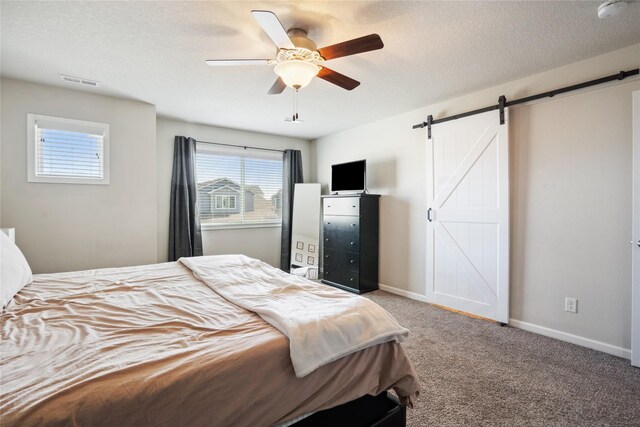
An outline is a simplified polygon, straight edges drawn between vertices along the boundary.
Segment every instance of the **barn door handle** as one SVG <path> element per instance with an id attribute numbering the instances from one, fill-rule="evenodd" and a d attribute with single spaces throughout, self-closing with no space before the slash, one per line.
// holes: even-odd
<path id="1" fill-rule="evenodd" d="M 434 221 L 433 220 L 432 215 L 432 208 L 429 208 L 427 212 L 427 220 L 430 222 Z"/>

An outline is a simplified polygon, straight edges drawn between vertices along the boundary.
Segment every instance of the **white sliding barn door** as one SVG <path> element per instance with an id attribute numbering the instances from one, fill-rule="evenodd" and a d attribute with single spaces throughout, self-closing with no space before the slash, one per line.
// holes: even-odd
<path id="1" fill-rule="evenodd" d="M 432 126 L 432 139 L 428 139 L 427 158 L 427 200 L 430 220 L 427 224 L 427 300 L 433 303 L 498 321 L 508 324 L 509 292 L 509 162 L 508 111 L 505 111 L 505 125 L 499 125 L 499 110 L 477 115 Z"/>

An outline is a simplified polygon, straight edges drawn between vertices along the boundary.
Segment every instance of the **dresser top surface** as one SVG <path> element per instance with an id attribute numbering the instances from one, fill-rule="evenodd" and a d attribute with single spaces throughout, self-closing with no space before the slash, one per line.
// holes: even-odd
<path id="1" fill-rule="evenodd" d="M 367 197 L 378 198 L 382 196 L 380 194 L 360 193 L 351 193 L 349 194 L 339 194 L 323 195 L 320 197 L 325 198 L 341 198 L 354 197 L 363 198 Z"/>

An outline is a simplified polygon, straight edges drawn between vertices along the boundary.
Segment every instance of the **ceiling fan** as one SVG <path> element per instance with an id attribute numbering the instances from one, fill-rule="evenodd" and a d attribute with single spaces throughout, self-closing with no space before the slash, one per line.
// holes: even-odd
<path id="1" fill-rule="evenodd" d="M 275 59 L 238 59 L 206 60 L 207 64 L 213 66 L 262 65 L 275 65 L 274 71 L 279 77 L 267 93 L 272 95 L 282 93 L 287 86 L 297 91 L 310 83 L 314 75 L 347 90 L 352 90 L 361 84 L 358 81 L 325 67 L 324 62 L 332 59 L 370 51 L 380 49 L 384 46 L 379 35 L 373 34 L 318 49 L 315 43 L 307 37 L 307 32 L 298 28 L 292 28 L 286 31 L 274 13 L 269 11 L 255 10 L 250 12 L 278 49 Z"/>

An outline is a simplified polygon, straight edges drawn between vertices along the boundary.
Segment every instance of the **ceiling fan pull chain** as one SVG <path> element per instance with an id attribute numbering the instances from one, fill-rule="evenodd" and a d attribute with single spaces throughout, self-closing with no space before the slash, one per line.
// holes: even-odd
<path id="1" fill-rule="evenodd" d="M 292 121 L 294 121 L 295 122 L 298 118 L 298 113 L 297 102 L 299 90 L 297 89 L 294 90 L 293 103 L 293 110 Z"/>
<path id="2" fill-rule="evenodd" d="M 299 90 L 296 90 L 295 95 L 295 119 L 298 120 L 299 118 L 299 113 L 298 115 L 299 107 Z"/>

